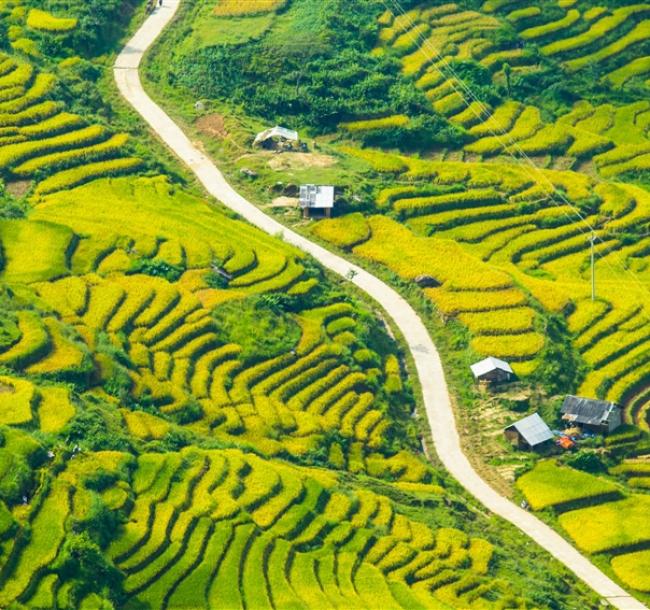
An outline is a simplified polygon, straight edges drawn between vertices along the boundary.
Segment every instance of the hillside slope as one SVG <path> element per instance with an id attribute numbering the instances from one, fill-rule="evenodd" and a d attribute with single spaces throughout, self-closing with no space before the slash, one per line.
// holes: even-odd
<path id="1" fill-rule="evenodd" d="M 623 405 L 626 428 L 608 440 L 599 439 L 564 461 L 616 481 L 632 501 L 599 508 L 604 512 L 619 509 L 622 520 L 644 481 L 620 477 L 623 458 L 644 460 L 649 451 L 648 252 L 648 155 L 647 6 L 630 3 L 611 8 L 588 2 L 543 2 L 523 10 L 509 3 L 368 2 L 353 12 L 335 1 L 324 6 L 296 0 L 246 14 L 201 3 L 185 10 L 180 25 L 147 68 L 151 84 L 165 92 L 160 101 L 216 156 L 231 180 L 282 221 L 329 244 L 397 286 L 430 317 L 461 407 L 466 446 L 498 488 L 518 496 L 512 480 L 536 461 L 512 450 L 501 440 L 503 427 L 519 417 L 519 410 L 540 410 L 553 427 L 562 428 L 557 403 L 566 392 L 611 400 Z M 338 185 L 337 218 L 308 224 L 278 196 L 305 181 Z M 488 395 L 472 389 L 467 364 L 489 354 L 509 360 L 521 380 L 516 390 Z M 250 147 L 255 132 L 278 121 L 299 130 L 310 152 L 273 154 Z M 648 544 L 639 540 L 639 547 L 612 546 L 595 561 L 612 568 L 623 583 L 646 592 L 647 586 L 631 566 Z M 591 241 L 595 260 L 595 300 L 591 294 Z M 417 279 L 427 278 L 430 287 L 419 290 Z M 220 131 L 210 130 L 211 121 L 220 121 Z M 562 518 L 548 516 L 561 529 Z"/>
<path id="2" fill-rule="evenodd" d="M 451 608 L 595 607 L 593 596 L 550 560 L 501 523 L 477 511 L 450 480 L 422 457 L 412 414 L 415 404 L 400 347 L 370 308 L 329 279 L 315 263 L 280 240 L 265 235 L 200 197 L 188 183 L 160 171 L 166 162 L 134 123 L 113 106 L 101 78 L 107 61 L 99 55 L 112 50 L 133 7 L 126 2 L 15 2 L 2 4 L 2 20 L 11 36 L 0 65 L 1 147 L 0 262 L 0 606 L 4 608 L 290 608 L 339 607 Z"/>

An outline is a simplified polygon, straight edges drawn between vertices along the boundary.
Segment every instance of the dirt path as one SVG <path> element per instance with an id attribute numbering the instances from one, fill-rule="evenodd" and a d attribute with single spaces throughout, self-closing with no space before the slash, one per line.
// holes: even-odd
<path id="1" fill-rule="evenodd" d="M 114 66 L 115 79 L 122 94 L 173 152 L 192 170 L 208 192 L 225 205 L 262 230 L 272 235 L 282 234 L 284 240 L 310 254 L 331 271 L 349 279 L 354 271 L 353 283 L 382 305 L 400 329 L 413 356 L 422 388 L 424 403 L 436 451 L 448 471 L 479 501 L 488 509 L 518 527 L 612 605 L 621 610 L 648 610 L 643 604 L 631 596 L 596 567 L 555 531 L 537 518 L 500 495 L 481 479 L 463 453 L 439 354 L 419 316 L 398 293 L 373 275 L 285 227 L 238 194 L 228 183 L 212 161 L 194 146 L 177 124 L 147 95 L 141 84 L 138 69 L 143 55 L 174 16 L 182 0 L 164 0 L 164 4 L 150 16 L 120 54 Z"/>

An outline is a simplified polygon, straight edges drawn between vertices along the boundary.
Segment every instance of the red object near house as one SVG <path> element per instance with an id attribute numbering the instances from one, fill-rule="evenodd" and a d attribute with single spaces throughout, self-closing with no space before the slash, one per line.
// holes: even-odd
<path id="1" fill-rule="evenodd" d="M 574 448 L 576 444 L 572 439 L 567 436 L 561 436 L 556 440 L 556 444 L 560 447 L 565 450 L 570 450 Z"/>

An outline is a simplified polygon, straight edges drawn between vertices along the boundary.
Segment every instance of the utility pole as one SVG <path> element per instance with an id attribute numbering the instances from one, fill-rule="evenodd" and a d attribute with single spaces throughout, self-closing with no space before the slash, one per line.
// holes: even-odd
<path id="1" fill-rule="evenodd" d="M 595 244 L 596 236 L 594 232 L 592 232 L 590 237 L 591 249 L 591 300 L 595 302 L 596 294 L 596 290 L 595 267 Z"/>

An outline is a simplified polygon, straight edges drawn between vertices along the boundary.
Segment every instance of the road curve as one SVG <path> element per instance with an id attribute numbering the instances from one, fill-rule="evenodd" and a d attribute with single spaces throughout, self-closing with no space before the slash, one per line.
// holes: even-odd
<path id="1" fill-rule="evenodd" d="M 124 48 L 114 64 L 114 76 L 120 92 L 172 151 L 192 170 L 208 192 L 225 205 L 262 230 L 273 235 L 282 234 L 285 241 L 308 253 L 330 270 L 348 279 L 382 305 L 400 329 L 412 354 L 421 384 L 426 412 L 436 450 L 443 464 L 462 486 L 490 511 L 512 523 L 552 555 L 613 606 L 621 610 L 648 610 L 643 604 L 631 596 L 595 566 L 549 526 L 499 494 L 480 478 L 463 452 L 439 354 L 419 316 L 397 292 L 368 272 L 285 227 L 238 194 L 228 183 L 212 161 L 195 147 L 180 128 L 144 91 L 139 76 L 139 66 L 144 54 L 174 17 L 181 0 L 163 0 L 163 6 L 155 10 Z"/>

